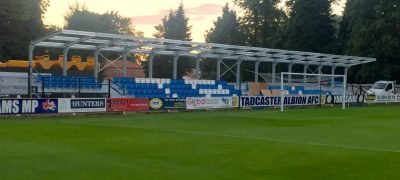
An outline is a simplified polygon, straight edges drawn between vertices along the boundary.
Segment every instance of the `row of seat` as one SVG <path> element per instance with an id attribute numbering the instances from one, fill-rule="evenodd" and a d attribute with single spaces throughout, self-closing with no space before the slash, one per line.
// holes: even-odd
<path id="1" fill-rule="evenodd" d="M 61 76 L 41 75 L 36 75 L 34 78 L 34 83 L 43 85 L 44 88 L 49 89 L 56 89 L 60 90 L 65 89 L 80 89 L 78 88 L 85 89 L 102 89 L 103 85 L 102 84 L 97 82 L 97 80 L 93 77 L 83 77 L 65 76 Z"/>
<path id="2" fill-rule="evenodd" d="M 236 94 L 239 95 L 239 91 L 235 90 L 234 86 L 230 85 L 227 85 L 226 81 L 206 80 L 182 80 L 160 79 L 139 78 L 113 77 L 113 82 L 117 84 L 127 92 L 131 96 L 136 97 L 147 96 L 149 97 L 154 96 L 158 96 L 162 97 L 164 95 L 168 97 L 198 97 L 218 95 L 219 96 L 228 96 Z"/>
<path id="3" fill-rule="evenodd" d="M 119 77 L 115 77 L 112 79 L 115 83 L 119 84 L 120 83 L 145 83 L 150 84 L 148 83 L 167 84 L 184 84 L 199 85 L 197 84 L 204 85 L 213 85 L 220 84 L 225 85 L 227 84 L 226 81 L 214 80 L 179 80 L 156 78 L 135 78 Z"/>
<path id="4" fill-rule="evenodd" d="M 80 89 L 78 88 L 87 89 L 102 89 L 103 84 L 97 83 L 45 83 L 47 82 L 43 83 L 43 87 L 45 88 L 62 89 Z"/>

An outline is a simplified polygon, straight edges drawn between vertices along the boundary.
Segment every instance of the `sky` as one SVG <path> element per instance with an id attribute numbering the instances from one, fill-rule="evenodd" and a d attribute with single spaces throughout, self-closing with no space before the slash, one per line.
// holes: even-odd
<path id="1" fill-rule="evenodd" d="M 233 8 L 240 12 L 239 8 L 233 6 L 232 0 L 54 0 L 50 0 L 50 6 L 44 16 L 44 23 L 48 25 L 55 25 L 61 27 L 64 25 L 64 17 L 68 10 L 69 6 L 76 3 L 85 4 L 91 12 L 103 13 L 109 11 L 118 11 L 120 15 L 132 18 L 136 30 L 144 32 L 145 37 L 152 37 L 155 32 L 156 32 L 154 26 L 160 24 L 163 17 L 168 14 L 169 10 L 173 9 L 177 9 L 181 1 L 183 2 L 185 8 L 186 14 L 189 19 L 189 23 L 192 27 L 192 40 L 198 42 L 204 42 L 204 37 L 205 31 L 213 27 L 213 23 L 222 13 L 222 8 L 227 2 Z M 335 7 L 335 12 L 340 13 L 343 9 L 339 7 Z"/>

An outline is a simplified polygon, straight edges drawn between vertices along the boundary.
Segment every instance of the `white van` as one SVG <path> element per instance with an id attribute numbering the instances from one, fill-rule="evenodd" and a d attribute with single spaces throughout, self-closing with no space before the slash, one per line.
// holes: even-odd
<path id="1" fill-rule="evenodd" d="M 367 95 L 390 95 L 395 94 L 395 82 L 393 81 L 376 81 L 373 86 L 367 91 Z"/>

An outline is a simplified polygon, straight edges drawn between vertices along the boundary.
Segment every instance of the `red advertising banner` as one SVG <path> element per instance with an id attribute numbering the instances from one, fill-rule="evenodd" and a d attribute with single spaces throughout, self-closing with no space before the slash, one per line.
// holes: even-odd
<path id="1" fill-rule="evenodd" d="M 110 98 L 112 99 L 108 99 L 108 111 L 111 112 L 120 112 L 139 111 L 149 111 L 149 99 L 145 98 Z"/>

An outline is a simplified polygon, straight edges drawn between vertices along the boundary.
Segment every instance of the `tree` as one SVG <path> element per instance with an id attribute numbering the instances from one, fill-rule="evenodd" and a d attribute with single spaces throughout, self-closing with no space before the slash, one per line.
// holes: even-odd
<path id="1" fill-rule="evenodd" d="M 48 5 L 48 0 L 1 0 L 0 5 L 0 60 L 13 59 L 27 59 L 28 53 L 28 48 L 30 41 L 45 33 L 45 28 L 42 21 L 42 16 L 45 12 Z"/>
<path id="2" fill-rule="evenodd" d="M 285 47 L 292 50 L 317 52 L 326 53 L 331 52 L 332 45 L 335 39 L 335 30 L 331 7 L 332 0 L 297 0 L 295 1 L 291 0 L 293 6 L 291 9 L 286 38 Z"/>
<path id="3" fill-rule="evenodd" d="M 207 31 L 205 35 L 206 42 L 211 43 L 215 43 L 235 45 L 245 45 L 246 37 L 241 28 L 236 12 L 232 10 L 230 10 L 228 4 L 222 8 L 222 12 L 223 12 L 221 16 L 217 18 L 217 19 L 214 23 L 214 27 Z M 202 60 L 201 63 L 201 70 L 203 78 L 208 78 L 208 79 L 216 77 L 216 60 Z M 234 79 L 234 76 L 228 76 L 230 77 L 225 77 L 225 79 Z"/>
<path id="4" fill-rule="evenodd" d="M 85 31 L 105 33 L 118 34 L 133 36 L 142 36 L 144 33 L 135 31 L 131 18 L 122 16 L 117 12 L 112 11 L 110 12 L 102 13 L 102 14 L 89 11 L 87 7 L 83 4 L 76 3 L 69 7 L 69 11 L 64 18 L 66 23 L 64 27 L 65 29 Z M 72 50 L 70 55 L 78 55 L 84 58 L 89 56 L 93 56 L 93 52 L 84 51 Z M 111 59 L 115 59 L 119 58 L 122 54 L 111 53 L 103 52 L 102 54 L 106 57 Z M 136 55 L 129 55 L 128 60 L 136 59 Z M 104 58 L 99 59 L 100 62 L 104 61 Z"/>
<path id="5" fill-rule="evenodd" d="M 186 17 L 183 4 L 180 4 L 177 10 L 171 10 L 167 16 L 162 19 L 162 23 L 155 27 L 157 33 L 153 35 L 158 38 L 181 40 L 190 41 L 191 39 L 191 27 L 188 23 L 189 19 Z M 166 78 L 164 77 L 172 77 L 172 64 L 173 58 L 170 56 L 165 56 L 161 57 L 157 56 L 153 61 L 154 77 Z M 180 57 L 178 63 L 178 76 L 184 74 L 185 70 L 190 69 L 194 67 L 194 61 L 189 59 L 190 58 Z M 146 61 L 144 64 L 147 71 L 148 64 Z"/>
<path id="6" fill-rule="evenodd" d="M 226 6 L 222 9 L 223 14 L 214 22 L 214 27 L 207 31 L 205 36 L 206 42 L 211 43 L 217 43 L 235 45 L 244 45 L 245 43 L 245 36 L 241 29 L 240 25 L 239 20 L 235 11 L 229 9 L 229 7 L 227 3 Z"/>
<path id="7" fill-rule="evenodd" d="M 97 32 L 118 34 L 131 35 L 135 35 L 135 31 L 132 24 L 131 18 L 121 16 L 116 12 L 110 11 L 112 12 L 107 12 L 103 14 L 99 14 L 94 12 L 89 11 L 86 6 L 78 3 L 74 4 L 76 5 L 71 6 L 69 11 L 65 18 L 66 23 L 65 27 L 66 29 L 88 31 Z"/>
<path id="8" fill-rule="evenodd" d="M 350 55 L 373 57 L 377 58 L 377 62 L 364 65 L 360 68 L 354 69 L 350 75 L 355 77 L 355 80 L 362 82 L 372 82 L 380 79 L 395 80 L 399 81 L 400 77 L 398 73 L 400 70 L 400 55 L 398 51 L 400 48 L 400 12 L 399 8 L 400 4 L 398 0 L 393 1 L 377 0 L 353 0 L 346 9 L 345 12 L 348 17 L 347 21 L 346 34 L 348 38 L 347 44 L 346 53 Z"/>
<path id="9" fill-rule="evenodd" d="M 182 40 L 191 41 L 191 28 L 192 28 L 188 23 L 189 19 L 186 17 L 183 4 L 181 3 L 177 10 L 173 11 L 172 9 L 169 13 L 168 16 L 166 16 L 162 19 L 162 23 L 157 26 L 154 27 L 157 31 L 157 32 L 154 36 L 158 38 L 174 39 L 178 40 Z"/>
<path id="10" fill-rule="evenodd" d="M 285 23 L 287 18 L 283 10 L 278 8 L 278 4 L 281 0 L 234 0 L 235 4 L 242 8 L 244 12 L 243 18 L 241 19 L 241 23 L 245 33 L 248 38 L 248 45 L 253 46 L 263 47 L 274 48 L 278 47 L 281 40 L 281 33 L 282 27 Z"/>

